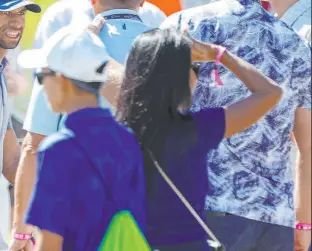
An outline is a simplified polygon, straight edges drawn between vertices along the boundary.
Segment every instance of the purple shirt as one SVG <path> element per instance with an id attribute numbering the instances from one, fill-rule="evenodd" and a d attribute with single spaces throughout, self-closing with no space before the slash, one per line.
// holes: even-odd
<path id="1" fill-rule="evenodd" d="M 38 169 L 37 182 L 26 220 L 30 224 L 57 234 L 64 238 L 63 251 L 96 251 L 114 214 L 121 210 L 129 210 L 135 218 L 143 231 L 145 228 L 146 212 L 145 197 L 145 180 L 142 154 L 139 144 L 131 131 L 115 121 L 109 110 L 97 108 L 81 110 L 70 114 L 65 122 L 66 127 L 44 140 L 40 147 L 38 155 Z"/>
<path id="2" fill-rule="evenodd" d="M 225 113 L 223 108 L 217 108 L 213 109 L 206 109 L 192 114 L 191 121 L 185 121 L 192 123 L 193 126 L 179 127 L 173 126 L 168 132 L 168 136 L 165 141 L 162 157 L 158 160 L 160 165 L 176 186 L 182 193 L 201 217 L 205 221 L 205 198 L 208 188 L 208 184 L 206 162 L 206 156 L 210 149 L 216 148 L 223 138 L 225 131 Z M 155 168 L 149 187 L 149 192 L 147 198 L 147 227 L 147 239 L 152 246 L 169 245 L 207 239 L 206 233 L 161 176 Z"/>

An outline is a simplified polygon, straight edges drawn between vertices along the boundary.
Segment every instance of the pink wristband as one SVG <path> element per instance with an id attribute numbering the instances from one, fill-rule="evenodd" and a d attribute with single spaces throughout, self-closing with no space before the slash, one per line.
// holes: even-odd
<path id="1" fill-rule="evenodd" d="M 296 224 L 296 229 L 298 230 L 302 230 L 307 231 L 311 230 L 311 224 L 307 224 L 298 222 Z"/>
<path id="2" fill-rule="evenodd" d="M 17 240 L 30 240 L 32 238 L 32 234 L 26 234 L 18 233 L 14 233 L 13 236 L 14 239 Z"/>
<path id="3" fill-rule="evenodd" d="M 216 67 L 220 65 L 222 56 L 223 56 L 226 51 L 226 48 L 222 47 L 218 47 L 216 60 L 215 63 Z M 219 75 L 219 73 L 217 69 L 216 69 L 212 71 L 212 74 L 215 80 L 218 84 L 220 86 L 224 85 L 223 84 L 223 83 Z"/>

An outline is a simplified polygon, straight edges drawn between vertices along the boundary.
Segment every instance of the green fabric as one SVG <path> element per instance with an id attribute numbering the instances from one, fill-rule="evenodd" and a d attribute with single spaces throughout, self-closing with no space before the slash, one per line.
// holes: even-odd
<path id="1" fill-rule="evenodd" d="M 115 214 L 110 224 L 98 251 L 151 251 L 151 249 L 132 215 L 127 211 L 122 211 Z"/>

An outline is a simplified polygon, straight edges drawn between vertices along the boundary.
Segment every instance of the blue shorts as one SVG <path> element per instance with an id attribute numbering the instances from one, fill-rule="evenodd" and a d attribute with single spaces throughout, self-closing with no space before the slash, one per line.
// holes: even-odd
<path id="1" fill-rule="evenodd" d="M 251 220 L 236 216 L 231 215 L 227 216 L 207 216 L 208 225 L 217 237 L 225 246 L 227 251 L 294 251 L 294 229 L 287 227 L 270 224 Z"/>

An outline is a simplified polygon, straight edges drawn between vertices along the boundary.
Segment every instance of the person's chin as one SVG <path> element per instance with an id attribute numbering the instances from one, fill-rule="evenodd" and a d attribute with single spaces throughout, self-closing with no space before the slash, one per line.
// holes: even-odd
<path id="1" fill-rule="evenodd" d="M 21 37 L 20 39 L 20 37 L 17 39 L 8 39 L 12 41 L 6 41 L 5 44 L 5 48 L 3 49 L 14 49 L 19 45 Z"/>

